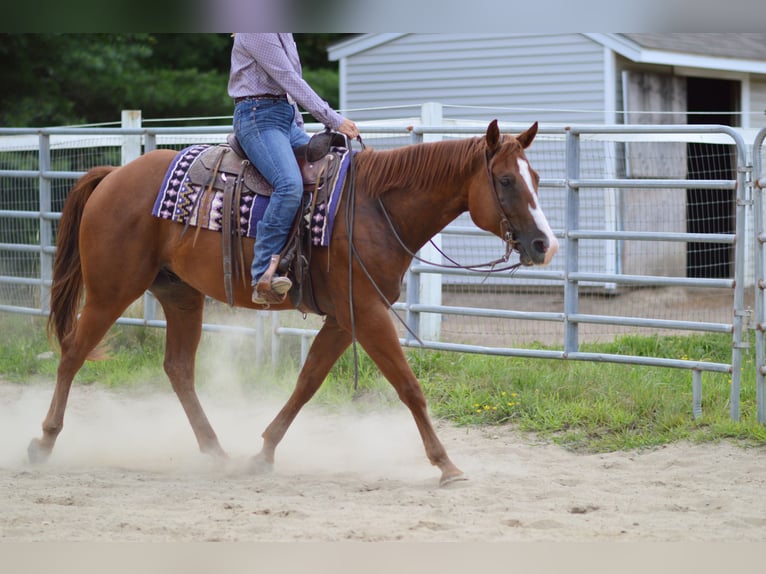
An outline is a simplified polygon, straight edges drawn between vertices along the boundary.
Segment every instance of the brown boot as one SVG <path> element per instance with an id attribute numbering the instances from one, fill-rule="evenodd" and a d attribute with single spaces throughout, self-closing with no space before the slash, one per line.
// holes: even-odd
<path id="1" fill-rule="evenodd" d="M 278 304 L 284 301 L 287 293 L 292 286 L 292 281 L 286 277 L 272 277 L 270 284 L 266 282 L 262 279 L 253 289 L 252 300 L 253 303 L 264 305 Z"/>

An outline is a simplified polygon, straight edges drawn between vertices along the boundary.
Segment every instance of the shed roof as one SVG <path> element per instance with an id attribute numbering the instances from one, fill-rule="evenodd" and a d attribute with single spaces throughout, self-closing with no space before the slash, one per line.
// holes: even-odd
<path id="1" fill-rule="evenodd" d="M 645 48 L 673 52 L 730 58 L 760 60 L 766 60 L 766 34 L 756 33 L 667 33 L 663 34 L 653 33 L 627 33 L 622 35 Z"/>
<path id="2" fill-rule="evenodd" d="M 653 64 L 694 67 L 718 70 L 766 74 L 766 34 L 756 33 L 594 33 L 585 35 L 592 40 L 613 50 L 631 61 Z M 328 51 L 330 60 L 338 60 L 392 41 L 407 34 L 401 33 L 370 33 L 359 35 L 330 47 Z"/>

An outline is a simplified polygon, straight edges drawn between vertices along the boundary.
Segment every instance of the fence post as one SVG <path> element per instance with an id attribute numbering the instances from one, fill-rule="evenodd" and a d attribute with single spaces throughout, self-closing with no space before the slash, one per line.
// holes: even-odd
<path id="1" fill-rule="evenodd" d="M 421 315 L 419 311 L 412 311 L 412 305 L 420 303 L 420 296 L 421 288 L 420 283 L 421 279 L 420 274 L 413 271 L 411 267 L 407 270 L 406 279 L 406 314 L 405 321 L 408 327 L 404 336 L 407 344 L 412 344 L 416 337 L 420 337 L 420 319 Z"/>
<path id="2" fill-rule="evenodd" d="M 272 325 L 271 334 L 271 361 L 272 369 L 279 365 L 281 350 L 281 345 L 280 336 L 277 331 L 279 327 L 279 313 L 275 312 L 271 312 L 271 321 Z"/>
<path id="3" fill-rule="evenodd" d="M 420 278 L 418 296 L 421 304 L 433 306 L 442 306 L 442 275 L 438 273 L 423 273 Z M 419 336 L 424 339 L 437 341 L 440 337 L 442 315 L 433 313 L 419 313 Z M 429 102 L 422 105 L 421 110 L 421 121 L 423 126 L 441 125 L 443 121 L 442 104 L 433 102 Z M 441 263 L 442 259 L 440 252 L 442 241 L 441 234 L 437 234 L 419 250 L 419 256 L 426 261 Z M 442 134 L 435 134 L 425 133 L 423 137 L 423 142 L 434 142 L 443 140 Z"/>
<path id="4" fill-rule="evenodd" d="M 692 370 L 692 414 L 694 419 L 697 420 L 702 417 L 702 372 L 699 370 Z"/>
<path id="5" fill-rule="evenodd" d="M 265 347 L 264 343 L 265 339 L 265 317 L 268 313 L 264 311 L 256 311 L 255 322 L 255 363 L 257 366 L 261 366 L 265 364 Z"/>
<path id="6" fill-rule="evenodd" d="M 570 275 L 579 271 L 579 252 L 578 239 L 571 236 L 570 232 L 579 229 L 579 188 L 572 185 L 572 181 L 580 178 L 580 141 L 579 134 L 576 134 L 568 127 L 566 133 L 566 188 L 567 192 L 565 229 L 566 247 L 564 299 L 565 325 L 564 342 L 564 353 L 576 353 L 579 348 L 579 340 L 578 323 L 570 321 L 569 317 L 578 313 L 579 285 L 577 279 L 571 280 Z"/>
<path id="7" fill-rule="evenodd" d="M 125 135 L 123 138 L 122 148 L 121 165 L 124 165 L 137 158 L 141 155 L 141 135 Z M 121 128 L 141 128 L 142 124 L 142 114 L 141 110 L 122 110 L 121 115 Z"/>
<path id="8" fill-rule="evenodd" d="M 50 135 L 41 132 L 39 136 L 39 167 L 40 171 L 39 182 L 39 208 L 40 216 L 39 220 L 40 230 L 40 269 L 41 273 L 40 308 L 43 313 L 48 314 L 50 310 L 50 285 L 52 281 L 53 260 L 54 256 L 50 248 L 54 246 L 53 237 L 53 226 L 50 216 L 52 209 L 52 188 L 51 181 L 47 174 L 51 169 Z"/>
<path id="9" fill-rule="evenodd" d="M 123 135 L 122 142 L 121 165 L 124 165 L 136 159 L 141 155 L 142 149 L 142 135 Z M 149 291 L 145 291 L 143 298 L 143 318 L 145 324 L 157 318 L 157 300 Z M 142 128 L 142 114 L 141 110 L 121 110 L 121 128 Z"/>
<path id="10" fill-rule="evenodd" d="M 756 368 L 756 395 L 757 419 L 759 423 L 766 424 L 766 339 L 764 329 L 766 329 L 766 267 L 766 231 L 764 227 L 766 223 L 766 201 L 764 201 L 764 188 L 766 184 L 761 157 L 762 148 L 766 135 L 766 127 L 758 132 L 752 147 L 753 167 L 754 222 L 755 240 L 754 271 L 755 311 Z"/>
<path id="11" fill-rule="evenodd" d="M 734 246 L 735 252 L 733 318 L 733 337 L 731 385 L 730 394 L 730 418 L 735 421 L 739 420 L 740 408 L 742 349 L 749 349 L 749 340 L 745 339 L 746 319 L 751 314 L 745 307 L 744 296 L 747 236 L 747 217 L 749 205 L 752 199 L 750 185 L 752 170 L 752 165 L 748 164 L 746 148 L 740 136 L 732 131 L 731 135 L 735 142 L 737 151 L 735 225 L 736 240 Z"/>

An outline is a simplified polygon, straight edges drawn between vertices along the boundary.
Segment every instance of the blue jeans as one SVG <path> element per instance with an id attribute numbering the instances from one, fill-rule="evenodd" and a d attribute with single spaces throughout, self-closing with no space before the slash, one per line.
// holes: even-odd
<path id="1" fill-rule="evenodd" d="M 309 142 L 309 135 L 295 124 L 295 110 L 292 104 L 282 100 L 256 99 L 241 102 L 235 106 L 233 121 L 237 138 L 249 159 L 274 189 L 263 218 L 257 225 L 255 251 L 251 269 L 252 285 L 256 284 L 269 265 L 272 255 L 279 254 L 285 244 L 301 202 L 303 190 L 302 176 L 293 149 Z"/>

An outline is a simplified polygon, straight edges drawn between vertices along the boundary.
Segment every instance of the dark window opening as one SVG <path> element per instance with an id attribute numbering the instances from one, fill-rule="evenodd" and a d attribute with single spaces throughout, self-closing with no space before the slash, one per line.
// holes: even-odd
<path id="1" fill-rule="evenodd" d="M 732 113 L 739 109 L 740 84 L 736 81 L 688 77 L 687 82 L 688 124 L 718 124 L 734 126 L 739 125 L 738 116 Z M 689 233 L 720 234 L 734 234 L 735 224 L 735 190 L 687 189 L 687 229 Z M 687 165 L 688 179 L 714 180 L 735 179 L 736 151 L 732 145 L 701 143 L 688 143 L 687 148 Z M 733 275 L 733 246 L 729 244 L 690 242 L 687 248 L 687 277 L 727 278 Z"/>

